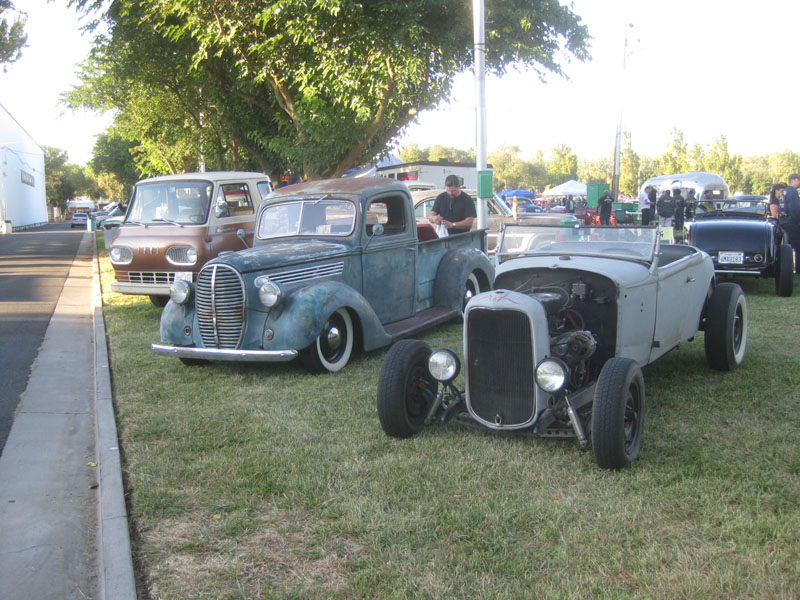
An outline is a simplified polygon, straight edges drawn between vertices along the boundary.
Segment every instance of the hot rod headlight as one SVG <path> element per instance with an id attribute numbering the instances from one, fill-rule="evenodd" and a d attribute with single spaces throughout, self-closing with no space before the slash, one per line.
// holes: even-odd
<path id="1" fill-rule="evenodd" d="M 267 277 L 258 277 L 255 281 L 255 285 L 258 291 L 259 298 L 263 305 L 268 308 L 271 308 L 277 305 L 280 301 L 283 294 L 281 287 L 278 283 L 272 281 Z"/>
<path id="2" fill-rule="evenodd" d="M 191 299 L 192 293 L 192 284 L 184 280 L 176 279 L 170 287 L 170 298 L 175 302 L 179 304 L 185 304 Z"/>
<path id="3" fill-rule="evenodd" d="M 564 388 L 567 382 L 569 373 L 567 365 L 559 359 L 550 357 L 541 361 L 537 366 L 535 370 L 536 383 L 544 390 L 551 393 L 557 392 Z"/>
<path id="4" fill-rule="evenodd" d="M 460 362 L 458 358 L 452 351 L 445 349 L 441 349 L 433 352 L 429 358 L 428 363 L 428 368 L 431 375 L 437 380 L 445 383 L 453 380 L 460 373 Z"/>

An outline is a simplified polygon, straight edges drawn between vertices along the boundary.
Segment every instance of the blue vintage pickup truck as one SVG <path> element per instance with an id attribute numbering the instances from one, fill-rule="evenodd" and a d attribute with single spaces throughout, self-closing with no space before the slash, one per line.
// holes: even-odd
<path id="1" fill-rule="evenodd" d="M 409 192 L 405 184 L 384 178 L 347 178 L 290 185 L 268 195 L 259 206 L 253 247 L 219 256 L 205 265 L 194 283 L 175 281 L 160 320 L 161 344 L 151 344 L 152 350 L 161 355 L 177 357 L 187 365 L 208 361 L 287 361 L 299 356 L 306 370 L 317 373 L 342 370 L 356 349 L 369 351 L 461 315 L 466 302 L 475 294 L 490 289 L 494 273 L 486 254 L 486 233 L 481 229 L 438 239 L 430 224 L 417 225 Z"/>

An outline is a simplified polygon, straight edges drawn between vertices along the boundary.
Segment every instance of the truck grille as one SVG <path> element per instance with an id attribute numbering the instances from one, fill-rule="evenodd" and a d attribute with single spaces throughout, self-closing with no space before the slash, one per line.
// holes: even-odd
<path id="1" fill-rule="evenodd" d="M 244 284 L 238 272 L 231 267 L 215 264 L 203 268 L 198 276 L 196 288 L 196 311 L 201 339 L 205 348 L 236 349 L 240 343 L 244 327 L 244 307 L 245 303 Z"/>
<path id="2" fill-rule="evenodd" d="M 532 420 L 535 414 L 535 391 L 533 346 L 531 324 L 526 314 L 520 311 L 476 308 L 469 311 L 466 325 L 467 331 L 466 360 L 468 371 L 468 401 L 470 410 L 476 418 L 496 427 L 511 427 L 523 425 Z"/>

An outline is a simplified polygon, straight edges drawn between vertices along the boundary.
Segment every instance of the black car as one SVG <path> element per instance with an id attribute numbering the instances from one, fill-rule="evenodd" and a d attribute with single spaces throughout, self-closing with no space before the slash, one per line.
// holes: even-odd
<path id="1" fill-rule="evenodd" d="M 776 291 L 782 297 L 792 296 L 794 267 L 792 246 L 782 241 L 781 230 L 773 219 L 769 218 L 765 195 L 741 195 L 697 204 L 694 211 L 694 221 L 690 224 L 688 243 L 708 253 L 713 259 L 716 275 L 775 277 Z"/>

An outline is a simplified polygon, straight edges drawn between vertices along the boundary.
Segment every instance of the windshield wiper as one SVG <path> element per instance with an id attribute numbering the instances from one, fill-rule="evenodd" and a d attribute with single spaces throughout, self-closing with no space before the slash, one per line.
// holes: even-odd
<path id="1" fill-rule="evenodd" d="M 129 221 L 125 221 L 121 224 L 132 224 L 141 226 L 146 228 L 148 226 L 147 225 L 138 221 L 132 220 L 127 220 Z"/>
<path id="2" fill-rule="evenodd" d="M 183 227 L 183 224 L 169 219 L 160 218 L 156 218 L 152 220 L 154 221 L 152 222 L 164 222 L 182 227 Z"/>

